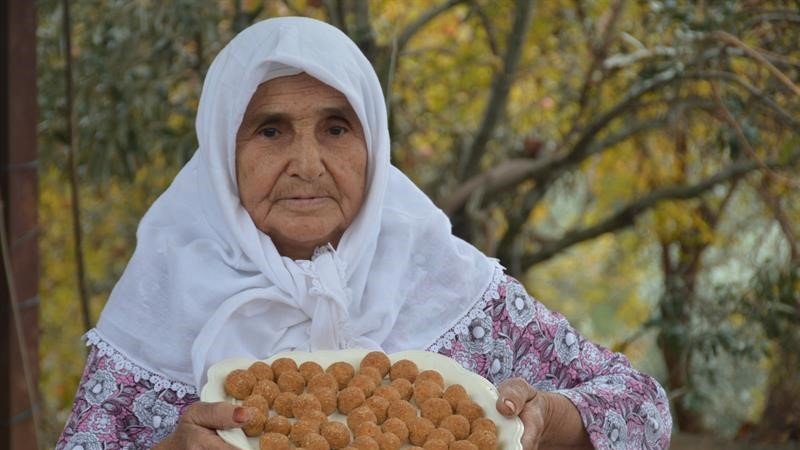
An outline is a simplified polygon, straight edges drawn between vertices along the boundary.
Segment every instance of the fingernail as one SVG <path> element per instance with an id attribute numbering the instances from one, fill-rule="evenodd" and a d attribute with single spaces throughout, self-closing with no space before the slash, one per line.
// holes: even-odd
<path id="1" fill-rule="evenodd" d="M 504 402 L 505 405 L 513 411 L 515 411 L 515 407 L 514 403 L 510 400 L 506 399 Z"/>
<path id="2" fill-rule="evenodd" d="M 250 414 L 248 408 L 242 407 L 237 407 L 234 411 L 233 416 L 234 420 L 238 423 L 246 423 L 250 418 Z"/>

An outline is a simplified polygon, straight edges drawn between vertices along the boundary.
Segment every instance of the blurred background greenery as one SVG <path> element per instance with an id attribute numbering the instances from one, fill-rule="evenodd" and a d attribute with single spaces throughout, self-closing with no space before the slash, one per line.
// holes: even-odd
<path id="1" fill-rule="evenodd" d="M 461 0 L 284 0 L 83 0 L 72 3 L 72 51 L 76 128 L 77 185 L 90 322 L 95 321 L 134 247 L 137 221 L 196 149 L 193 122 L 204 74 L 216 53 L 240 30 L 255 21 L 274 16 L 305 15 L 328 21 L 348 32 L 374 64 L 388 97 L 394 161 L 452 217 L 455 232 L 499 260 L 543 302 L 562 313 L 588 337 L 628 355 L 636 366 L 656 376 L 669 391 L 677 430 L 751 442 L 791 443 L 800 440 L 800 168 L 800 2 L 795 1 Z M 54 442 L 67 417 L 84 363 L 82 308 L 75 275 L 77 256 L 73 242 L 70 190 L 62 1 L 38 0 L 40 143 L 41 303 L 40 386 L 46 406 L 46 442 Z"/>

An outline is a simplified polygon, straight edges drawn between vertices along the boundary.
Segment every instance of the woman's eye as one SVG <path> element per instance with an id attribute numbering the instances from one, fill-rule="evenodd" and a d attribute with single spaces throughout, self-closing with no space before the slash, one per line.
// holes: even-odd
<path id="1" fill-rule="evenodd" d="M 268 127 L 260 130 L 259 133 L 260 134 L 265 137 L 275 137 L 279 135 L 281 133 L 275 128 Z"/>
<path id="2" fill-rule="evenodd" d="M 334 135 L 335 136 L 340 136 L 346 133 L 347 129 L 343 127 L 339 126 L 334 126 L 329 129 L 330 134 Z"/>

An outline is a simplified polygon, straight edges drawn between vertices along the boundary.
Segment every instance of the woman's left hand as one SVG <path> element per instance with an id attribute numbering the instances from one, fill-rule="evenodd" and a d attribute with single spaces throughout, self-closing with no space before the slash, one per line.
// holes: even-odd
<path id="1" fill-rule="evenodd" d="M 523 450 L 537 450 L 546 446 L 549 449 L 592 449 L 593 447 L 584 428 L 578 411 L 570 400 L 560 394 L 538 390 L 532 387 L 528 382 L 521 378 L 514 378 L 503 381 L 498 388 L 499 395 L 496 406 L 498 411 L 506 417 L 518 416 L 523 423 L 524 429 L 521 441 Z"/>

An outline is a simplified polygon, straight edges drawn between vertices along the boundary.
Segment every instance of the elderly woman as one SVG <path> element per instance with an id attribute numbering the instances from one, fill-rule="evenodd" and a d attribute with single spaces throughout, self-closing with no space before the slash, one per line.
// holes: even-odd
<path id="1" fill-rule="evenodd" d="M 140 222 L 136 251 L 114 290 L 96 328 L 86 335 L 91 350 L 71 414 L 57 448 L 230 448 L 214 430 L 242 426 L 251 412 L 228 404 L 197 401 L 209 365 L 231 356 L 266 358 L 281 351 L 358 348 L 381 349 L 388 352 L 422 348 L 446 355 L 499 386 L 498 410 L 506 416 L 519 415 L 524 425 L 523 448 L 668 448 L 671 421 L 667 398 L 656 380 L 631 368 L 625 357 L 585 340 L 561 317 L 530 297 L 519 282 L 505 275 L 497 262 L 451 234 L 448 218 L 389 161 L 390 144 L 384 99 L 374 70 L 352 41 L 334 27 L 307 18 L 281 18 L 261 22 L 240 33 L 216 57 L 205 80 L 197 118 L 198 151 Z"/>

